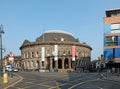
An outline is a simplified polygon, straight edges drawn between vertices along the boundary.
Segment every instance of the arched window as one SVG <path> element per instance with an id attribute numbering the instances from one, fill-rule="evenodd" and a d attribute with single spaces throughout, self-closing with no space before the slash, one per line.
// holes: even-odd
<path id="1" fill-rule="evenodd" d="M 62 59 L 59 58 L 58 61 L 58 68 L 61 69 L 62 67 Z"/>

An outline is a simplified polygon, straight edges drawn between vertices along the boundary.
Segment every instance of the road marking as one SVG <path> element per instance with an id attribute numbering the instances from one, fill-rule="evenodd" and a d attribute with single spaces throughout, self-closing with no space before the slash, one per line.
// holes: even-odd
<path id="1" fill-rule="evenodd" d="M 99 79 L 93 79 L 95 80 L 90 80 L 82 82 L 79 83 L 74 85 L 67 89 L 71 89 L 78 86 L 79 85 L 92 81 L 95 81 Z"/>
<path id="2" fill-rule="evenodd" d="M 26 88 L 32 87 L 32 86 L 35 86 L 35 85 L 41 85 L 41 86 L 44 86 L 49 88 L 56 88 L 56 86 L 60 89 L 59 86 L 61 86 L 62 84 L 59 84 L 59 86 L 58 86 L 58 84 L 57 84 L 58 82 L 56 83 L 56 86 L 50 86 L 50 85 L 44 83 L 48 83 L 51 82 L 51 80 L 48 80 L 48 81 L 45 80 L 45 81 L 42 81 L 40 84 L 34 84 L 34 85 L 27 86 L 25 85 L 24 89 Z M 58 75 L 55 75 L 57 79 L 68 79 L 68 77 L 66 77 L 65 75 L 64 76 L 58 76 Z M 35 79 L 29 79 L 32 80 L 32 82 L 27 82 L 27 83 L 31 83 L 31 84 L 35 82 L 36 82 Z M 73 77 L 77 77 L 82 75 L 78 75 L 76 76 L 76 75 L 71 75 L 71 78 L 73 78 Z M 49 79 L 51 79 L 51 77 L 49 77 Z M 51 76 L 54 77 L 54 75 Z M 45 76 L 48 77 L 48 76 Z M 47 78 L 48 79 L 48 78 Z M 34 80 L 34 81 L 33 81 Z"/>
<path id="3" fill-rule="evenodd" d="M 74 78 L 74 77 L 81 77 L 80 79 L 74 80 L 71 81 L 71 84 L 72 82 L 76 82 L 77 81 L 83 80 L 84 78 L 83 77 L 84 75 L 82 76 L 81 75 L 77 75 L 77 76 L 76 75 L 71 75 L 71 77 L 70 78 Z M 69 84 L 68 82 L 62 84 L 59 84 L 59 87 L 67 84 Z M 47 89 L 53 89 L 56 88 L 56 86 L 53 86 Z M 66 79 L 66 78 L 63 78 L 63 79 Z M 82 78 L 82 79 L 81 79 Z M 59 88 L 60 89 L 60 88 Z"/>
<path id="4" fill-rule="evenodd" d="M 6 89 L 13 86 L 18 83 L 22 81 L 23 79 L 23 77 L 17 74 L 17 75 L 20 79 L 12 84 L 4 88 L 5 89 Z"/>
<path id="5" fill-rule="evenodd" d="M 49 87 L 47 88 L 51 87 L 51 86 L 43 84 L 36 84 L 32 85 L 26 86 L 23 88 L 21 89 L 26 89 L 32 87 L 33 86 L 40 85 L 45 87 Z"/>

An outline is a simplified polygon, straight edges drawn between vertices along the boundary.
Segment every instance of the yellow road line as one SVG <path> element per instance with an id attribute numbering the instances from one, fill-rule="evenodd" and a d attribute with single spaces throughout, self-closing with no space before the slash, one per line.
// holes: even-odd
<path id="1" fill-rule="evenodd" d="M 12 84 L 4 88 L 5 89 L 6 89 L 13 86 L 18 83 L 22 81 L 23 79 L 23 77 L 19 75 L 17 75 L 20 79 Z"/>
<path id="2" fill-rule="evenodd" d="M 40 85 L 45 87 L 49 87 L 47 88 L 51 87 L 51 86 L 43 84 L 36 84 L 32 85 L 26 86 L 23 88 L 21 89 L 26 89 L 32 87 L 33 86 Z"/>

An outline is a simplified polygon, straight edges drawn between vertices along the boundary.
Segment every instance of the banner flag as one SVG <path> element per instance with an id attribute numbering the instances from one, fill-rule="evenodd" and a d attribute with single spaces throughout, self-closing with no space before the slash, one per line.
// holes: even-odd
<path id="1" fill-rule="evenodd" d="M 42 47 L 41 53 L 42 57 L 42 61 L 45 61 L 45 47 Z"/>
<path id="2" fill-rule="evenodd" d="M 76 46 L 72 46 L 72 61 L 75 61 L 76 51 Z"/>
<path id="3" fill-rule="evenodd" d="M 58 60 L 58 45 L 54 45 L 54 59 L 55 61 Z"/>

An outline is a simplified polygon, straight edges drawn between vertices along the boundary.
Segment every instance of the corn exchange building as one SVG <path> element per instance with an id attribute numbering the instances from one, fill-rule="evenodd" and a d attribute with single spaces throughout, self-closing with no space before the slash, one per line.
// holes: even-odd
<path id="1" fill-rule="evenodd" d="M 22 69 L 34 70 L 39 69 L 50 70 L 55 69 L 59 71 L 73 70 L 74 69 L 77 67 L 80 67 L 82 65 L 88 65 L 90 64 L 91 56 L 91 52 L 92 48 L 84 42 L 85 43 L 80 43 L 79 39 L 77 39 L 70 33 L 64 31 L 56 30 L 50 30 L 52 31 L 47 31 L 45 32 L 33 42 L 28 41 L 30 40 L 25 40 L 20 48 L 22 57 Z"/>

